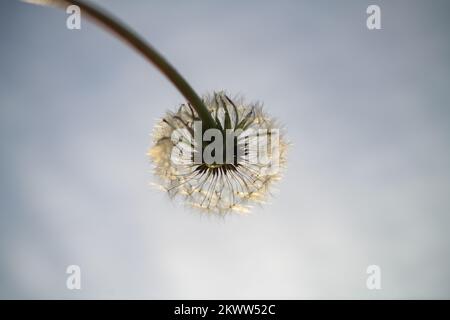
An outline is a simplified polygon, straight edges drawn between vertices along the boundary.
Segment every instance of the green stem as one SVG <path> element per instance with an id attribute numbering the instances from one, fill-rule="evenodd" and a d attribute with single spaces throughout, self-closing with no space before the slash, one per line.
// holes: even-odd
<path id="1" fill-rule="evenodd" d="M 135 49 L 150 61 L 158 69 L 165 75 L 195 109 L 203 123 L 203 130 L 216 127 L 216 123 L 204 103 L 189 84 L 178 72 L 164 57 L 148 44 L 139 36 L 124 24 L 101 9 L 84 1 L 76 0 L 60 0 L 55 3 L 54 1 L 28 0 L 30 2 L 46 4 L 56 4 L 61 6 L 63 4 L 72 4 L 80 7 L 82 14 L 85 14 L 116 35 L 126 43 Z"/>

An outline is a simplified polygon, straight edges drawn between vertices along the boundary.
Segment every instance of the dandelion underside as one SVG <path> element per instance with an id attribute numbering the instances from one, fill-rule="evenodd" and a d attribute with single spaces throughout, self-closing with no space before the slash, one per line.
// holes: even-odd
<path id="1" fill-rule="evenodd" d="M 234 133 L 233 155 L 232 160 L 221 163 L 211 163 L 195 160 L 196 154 L 205 150 L 205 143 L 196 141 L 195 136 L 197 129 L 195 125 L 200 119 L 195 110 L 189 103 L 181 105 L 177 112 L 168 112 L 164 118 L 156 125 L 153 134 L 153 145 L 149 151 L 149 155 L 155 166 L 154 171 L 160 182 L 159 186 L 166 190 L 172 198 L 181 198 L 189 205 L 206 211 L 224 214 L 232 211 L 244 213 L 249 211 L 253 203 L 265 203 L 273 183 L 281 178 L 281 170 L 285 163 L 286 143 L 282 136 L 278 135 L 274 144 L 273 132 L 276 127 L 276 122 L 265 114 L 260 104 L 246 104 L 242 98 L 230 99 L 223 91 L 203 97 L 203 101 L 217 124 L 219 130 Z M 251 152 L 261 140 L 264 144 L 262 149 L 266 151 L 267 161 L 260 161 L 254 158 L 261 155 L 257 152 Z M 223 138 L 224 155 L 228 144 Z M 262 150 L 260 145 L 258 151 Z"/>

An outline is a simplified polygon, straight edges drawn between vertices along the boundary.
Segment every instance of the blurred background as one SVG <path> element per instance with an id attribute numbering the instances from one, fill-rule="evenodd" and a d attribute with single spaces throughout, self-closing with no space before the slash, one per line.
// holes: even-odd
<path id="1" fill-rule="evenodd" d="M 289 299 L 338 298 L 450 298 L 450 194 L 450 46 L 448 42 L 450 1 L 355 1 L 181 1 L 105 0 L 96 2 L 129 24 L 168 58 L 200 94 L 225 89 L 232 95 L 241 93 L 250 101 L 264 101 L 266 110 L 284 124 L 291 145 L 286 173 L 269 204 L 245 216 L 210 217 L 191 212 L 148 185 L 156 180 L 146 153 L 151 144 L 150 133 L 158 118 L 184 101 L 171 84 L 139 55 L 82 17 L 81 30 L 67 30 L 65 11 L 10 1 L 0 1 L 0 298 L 88 298 L 209 299 L 220 298 Z M 74 264 L 81 266 L 81 290 L 66 289 L 66 266 Z M 373 264 L 381 266 L 381 290 L 366 289 L 366 267 Z M 371 3 L 381 6 L 381 30 L 368 30 L 366 9 Z"/>

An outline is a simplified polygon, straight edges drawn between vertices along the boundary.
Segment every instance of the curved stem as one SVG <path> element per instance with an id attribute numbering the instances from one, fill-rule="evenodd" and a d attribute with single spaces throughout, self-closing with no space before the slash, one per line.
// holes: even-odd
<path id="1" fill-rule="evenodd" d="M 172 83 L 195 109 L 203 123 L 203 129 L 212 128 L 216 127 L 216 123 L 208 110 L 200 98 L 189 84 L 167 60 L 151 46 L 148 44 L 139 36 L 124 24 L 101 9 L 84 1 L 76 0 L 23 0 L 26 2 L 40 4 L 62 6 L 71 4 L 80 7 L 82 14 L 86 15 L 113 33 L 129 45 L 140 53 L 146 58 L 169 79 Z"/>

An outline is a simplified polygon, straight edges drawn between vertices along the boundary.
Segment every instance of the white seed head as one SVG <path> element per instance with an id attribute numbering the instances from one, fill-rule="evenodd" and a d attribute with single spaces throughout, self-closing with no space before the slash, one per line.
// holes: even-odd
<path id="1" fill-rule="evenodd" d="M 203 97 L 203 102 L 210 112 L 218 127 L 212 134 L 201 127 L 201 121 L 191 104 L 182 104 L 176 113 L 170 112 L 155 126 L 153 134 L 153 144 L 148 153 L 154 164 L 154 170 L 161 187 L 168 192 L 171 197 L 182 199 L 191 206 L 209 212 L 223 214 L 233 211 L 243 213 L 248 212 L 253 203 L 264 203 L 274 182 L 279 180 L 286 161 L 286 153 L 287 145 L 275 121 L 264 113 L 260 104 L 246 104 L 242 98 L 231 99 L 223 92 L 217 92 Z M 213 133 L 223 133 L 219 137 Z"/>

